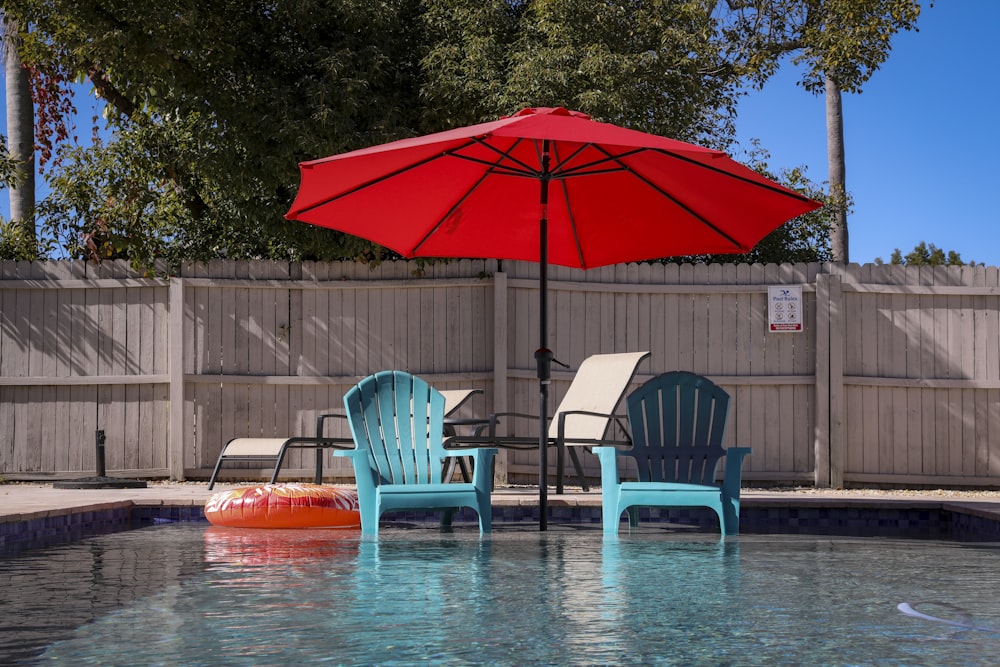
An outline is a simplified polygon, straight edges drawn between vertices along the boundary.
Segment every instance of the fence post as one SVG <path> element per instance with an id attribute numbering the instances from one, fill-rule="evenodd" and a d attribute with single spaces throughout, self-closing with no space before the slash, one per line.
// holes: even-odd
<path id="1" fill-rule="evenodd" d="M 170 480 L 184 481 L 184 444 L 185 440 L 184 425 L 184 288 L 183 278 L 171 277 L 169 287 L 169 418 L 169 431 L 167 461 Z"/>
<path id="2" fill-rule="evenodd" d="M 494 301 L 493 305 L 494 313 L 493 358 L 493 413 L 503 412 L 507 411 L 507 390 L 508 356 L 507 347 L 509 326 L 507 308 L 508 299 L 507 294 L 507 274 L 498 270 L 494 275 Z M 506 449 L 501 449 L 496 458 L 494 478 L 497 483 L 506 484 L 508 478 L 507 467 L 507 459 L 508 453 Z"/>
<path id="3" fill-rule="evenodd" d="M 816 296 L 817 339 L 816 348 L 816 418 L 814 448 L 815 458 L 815 486 L 822 488 L 843 486 L 844 451 L 843 434 L 843 343 L 842 292 L 841 277 L 822 273 L 817 275 Z"/>
<path id="4" fill-rule="evenodd" d="M 829 435 L 829 485 L 834 488 L 841 488 L 844 483 L 845 448 L 843 423 L 845 406 L 844 385 L 844 320 L 842 280 L 840 275 L 830 276 L 829 287 Z"/>
<path id="5" fill-rule="evenodd" d="M 814 482 L 816 487 L 821 488 L 829 487 L 830 481 L 830 348 L 831 343 L 830 300 L 830 291 L 831 275 L 819 272 L 816 277 L 816 322 L 815 401 L 816 409 L 814 431 Z"/>

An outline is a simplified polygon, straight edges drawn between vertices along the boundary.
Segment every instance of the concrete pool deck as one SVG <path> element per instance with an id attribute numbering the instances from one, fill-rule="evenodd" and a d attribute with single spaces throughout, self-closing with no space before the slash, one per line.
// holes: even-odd
<path id="1" fill-rule="evenodd" d="M 146 488 L 104 489 L 55 489 L 51 483 L 15 482 L 0 484 L 0 525 L 91 512 L 115 510 L 170 508 L 200 508 L 215 493 L 248 484 L 218 484 L 210 491 L 205 482 L 171 482 L 151 481 Z M 741 501 L 743 511 L 755 510 L 759 513 L 775 510 L 817 511 L 827 509 L 883 511 L 933 511 L 973 517 L 1000 525 L 1000 491 L 933 490 L 819 489 L 808 487 L 774 489 L 744 489 Z M 587 492 L 570 489 L 564 494 L 549 493 L 550 520 L 558 522 L 560 514 L 581 510 L 598 511 L 601 503 L 600 489 Z M 530 510 L 538 506 L 537 487 L 512 487 L 494 489 L 492 500 L 495 509 Z"/>

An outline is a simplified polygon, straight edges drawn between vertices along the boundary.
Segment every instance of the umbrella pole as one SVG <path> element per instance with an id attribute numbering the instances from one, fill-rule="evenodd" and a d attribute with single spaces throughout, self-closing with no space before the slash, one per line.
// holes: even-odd
<path id="1" fill-rule="evenodd" d="M 539 421 L 539 531 L 547 531 L 547 494 L 548 442 L 547 413 L 548 393 L 553 355 L 547 344 L 547 281 L 548 257 L 548 195 L 550 174 L 549 167 L 549 140 L 543 140 L 540 186 L 540 256 L 540 346 L 535 355 L 540 394 Z"/>
<path id="2" fill-rule="evenodd" d="M 548 349 L 544 333 L 542 339 L 542 345 L 535 353 L 540 395 L 539 420 L 539 530 L 543 531 L 547 530 L 547 469 L 548 465 L 547 408 L 551 369 L 553 353 Z M 541 326 L 543 333 L 546 327 L 547 293 L 547 273 L 546 262 L 542 261 L 540 268 L 540 290 Z M 544 235 L 547 225 L 544 220 L 541 227 Z M 544 240 L 542 247 L 546 246 Z"/>

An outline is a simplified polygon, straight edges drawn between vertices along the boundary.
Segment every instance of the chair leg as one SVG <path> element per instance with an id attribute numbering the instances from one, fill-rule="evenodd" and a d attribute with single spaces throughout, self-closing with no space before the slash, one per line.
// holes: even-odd
<path id="1" fill-rule="evenodd" d="M 319 485 L 323 483 L 323 464 L 324 466 L 323 457 L 324 451 L 322 447 L 316 447 L 315 452 L 315 476 L 314 478 L 315 484 Z"/>
<path id="2" fill-rule="evenodd" d="M 492 506 L 490 496 L 490 490 L 477 488 L 476 494 L 477 498 L 477 506 L 475 509 L 478 515 L 481 534 L 491 532 L 492 528 Z"/>
<path id="3" fill-rule="evenodd" d="M 715 510 L 718 517 L 720 529 L 720 535 L 724 536 L 728 534 L 726 516 L 725 518 L 726 511 Z"/>
<path id="4" fill-rule="evenodd" d="M 456 510 L 455 508 L 449 508 L 442 511 L 441 522 L 441 527 L 450 527 L 452 524 L 453 516 Z"/>
<path id="5" fill-rule="evenodd" d="M 478 511 L 479 518 L 480 534 L 489 533 L 492 531 L 492 510 L 490 507 L 482 508 L 482 511 Z"/>
<path id="6" fill-rule="evenodd" d="M 364 504 L 360 504 L 359 510 L 361 521 L 362 534 L 370 534 L 374 536 L 378 536 L 379 520 L 378 510 L 372 502 L 371 506 L 366 507 Z"/>
<path id="7" fill-rule="evenodd" d="M 638 527 L 639 521 L 639 508 L 635 506 L 630 506 L 632 507 L 627 508 L 630 529 Z"/>
<path id="8" fill-rule="evenodd" d="M 222 465 L 223 461 L 223 457 L 220 457 L 215 467 L 211 476 L 209 482 L 207 489 L 210 490 L 213 488 Z"/>
<path id="9" fill-rule="evenodd" d="M 447 463 L 444 464 L 445 466 L 442 479 L 443 483 L 451 483 L 457 468 L 461 472 L 462 480 L 466 483 L 472 482 L 472 473 L 470 467 L 471 458 L 467 457 L 448 457 Z"/>
<path id="10" fill-rule="evenodd" d="M 565 464 L 565 453 L 568 453 L 583 491 L 589 491 L 589 486 L 586 481 L 578 455 L 573 447 L 568 447 L 564 445 L 558 445 L 557 450 L 557 484 L 556 493 L 560 494 L 564 493 Z"/>
<path id="11" fill-rule="evenodd" d="M 444 465 L 444 470 L 442 480 L 443 483 L 450 483 L 454 475 L 457 464 L 457 458 L 449 457 Z"/>
<path id="12" fill-rule="evenodd" d="M 603 532 L 606 537 L 614 536 L 617 537 L 619 531 L 621 515 L 621 512 L 614 513 L 609 504 L 605 504 L 602 513 Z"/>
<path id="13" fill-rule="evenodd" d="M 566 447 L 560 443 L 556 447 L 557 453 L 556 476 L 557 476 L 556 485 L 556 494 L 564 494 L 564 488 L 565 464 L 564 457 Z"/>
<path id="14" fill-rule="evenodd" d="M 737 535 L 739 532 L 739 509 L 740 503 L 738 499 L 735 499 L 730 496 L 724 496 L 722 501 L 723 503 L 723 512 L 724 524 L 720 518 L 720 525 L 725 535 Z"/>
<path id="15" fill-rule="evenodd" d="M 578 478 L 581 484 L 582 489 L 584 492 L 589 491 L 589 486 L 586 481 L 578 455 L 573 447 L 567 447 L 571 461 L 573 464 Z"/>
<path id="16" fill-rule="evenodd" d="M 287 442 L 281 446 L 276 459 L 275 465 L 270 482 L 272 484 L 276 483 L 287 449 Z"/>

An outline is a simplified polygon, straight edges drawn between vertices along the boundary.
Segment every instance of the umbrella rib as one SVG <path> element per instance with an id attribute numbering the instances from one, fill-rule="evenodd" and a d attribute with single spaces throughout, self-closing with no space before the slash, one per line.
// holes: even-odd
<path id="1" fill-rule="evenodd" d="M 413 247 L 409 254 L 413 256 L 437 231 L 451 216 L 480 186 L 489 175 L 497 173 L 524 177 L 528 176 L 537 178 L 540 174 L 525 163 L 512 156 L 509 152 L 502 151 L 477 137 L 473 137 L 469 143 L 457 149 L 445 152 L 445 155 L 483 165 L 489 167 L 478 179 L 448 210 L 422 237 Z M 496 153 L 501 161 L 506 159 L 523 168 L 522 172 L 512 166 L 493 162 L 480 158 L 460 154 L 456 152 L 474 144 L 478 144 Z M 522 139 L 518 139 L 511 145 L 511 150 L 521 143 Z"/>
<path id="2" fill-rule="evenodd" d="M 587 265 L 585 261 L 582 245 L 578 233 L 576 221 L 570 201 L 567 184 L 565 180 L 560 180 L 559 184 L 562 190 L 570 225 L 570 227 L 580 266 L 586 269 Z"/>
<path id="3" fill-rule="evenodd" d="M 345 191 L 312 204 L 297 211 L 296 215 L 305 214 L 350 195 L 383 182 L 408 171 L 412 170 L 439 159 L 443 156 L 451 153 L 447 151 L 440 154 L 436 154 L 400 168 L 383 175 L 360 184 Z M 459 150 L 473 143 L 469 141 L 466 145 L 454 150 Z"/>
<path id="4" fill-rule="evenodd" d="M 667 199 L 673 202 L 687 213 L 737 248 L 741 250 L 745 249 L 742 244 L 724 231 L 671 194 L 646 177 L 627 165 L 622 164 L 623 168 L 644 183 Z M 596 149 L 608 155 L 609 159 L 617 161 L 619 159 L 609 153 L 601 146 L 595 146 Z M 674 154 L 663 151 L 657 151 L 672 156 Z"/>
<path id="5" fill-rule="evenodd" d="M 778 194 L 794 199 L 805 202 L 811 202 L 811 199 L 799 193 L 795 192 L 777 184 L 766 184 L 747 177 L 734 174 L 728 171 L 711 166 L 676 153 L 658 148 L 648 149 L 661 154 L 716 173 L 769 191 Z"/>
<path id="6" fill-rule="evenodd" d="M 565 205 L 571 233 L 580 267 L 587 267 L 585 260 L 582 245 L 579 237 L 577 225 L 566 181 L 561 176 L 554 173 L 559 171 L 562 165 L 565 165 L 587 148 L 591 144 L 582 144 L 568 156 L 564 159 L 558 159 L 558 144 L 553 150 L 557 155 L 557 165 L 550 169 L 550 175 L 559 180 L 559 184 Z"/>
<path id="7" fill-rule="evenodd" d="M 474 185 L 467 189 L 465 193 L 457 200 L 439 220 L 433 224 L 430 228 L 413 246 L 408 256 L 415 256 L 417 252 L 425 242 L 427 242 L 461 205 L 465 201 L 469 198 L 472 194 L 483 182 L 489 175 L 488 171 L 481 175 Z"/>
<path id="8" fill-rule="evenodd" d="M 505 159 L 521 167 L 524 171 L 520 171 L 513 166 L 506 165 L 499 162 L 493 162 L 480 158 L 458 154 L 452 150 L 448 153 L 454 157 L 489 166 L 493 169 L 514 175 L 538 177 L 540 172 L 512 155 L 510 151 L 519 146 L 524 139 L 518 138 L 506 152 L 488 143 L 479 137 L 473 137 L 470 143 L 455 150 L 460 150 L 466 148 L 474 142 L 497 154 L 501 161 Z"/>
<path id="9" fill-rule="evenodd" d="M 533 171 L 520 171 L 511 166 L 503 165 L 480 158 L 452 153 L 447 154 L 452 157 L 488 167 L 488 173 L 530 177 L 537 178 L 537 173 Z"/>
<path id="10" fill-rule="evenodd" d="M 639 148 L 616 155 L 599 145 L 590 143 L 583 146 L 568 158 L 559 164 L 565 164 L 587 146 L 591 146 L 608 156 L 603 160 L 596 160 L 586 164 L 559 171 L 559 167 L 553 170 L 553 178 L 563 178 L 579 175 L 603 174 L 621 170 L 631 171 L 630 167 L 620 162 L 621 160 L 646 151 L 656 152 L 663 155 L 712 172 L 801 201 L 811 201 L 808 197 L 775 184 L 770 185 L 711 166 L 671 151 L 657 148 Z M 615 162 L 620 165 L 620 169 L 608 169 L 589 171 L 583 174 L 578 173 L 593 166 L 601 164 L 606 162 Z"/>
<path id="11" fill-rule="evenodd" d="M 561 179 L 576 176 L 598 175 L 620 171 L 627 170 L 627 166 L 621 164 L 620 160 L 639 153 L 646 149 L 636 149 L 618 155 L 614 155 L 594 143 L 585 143 L 564 160 L 560 161 L 552 170 L 552 177 Z M 563 166 L 569 162 L 588 147 L 596 149 L 608 156 L 603 159 L 596 160 L 580 165 L 564 169 Z M 610 162 L 620 165 L 616 168 L 606 168 L 578 173 L 584 170 Z"/>

